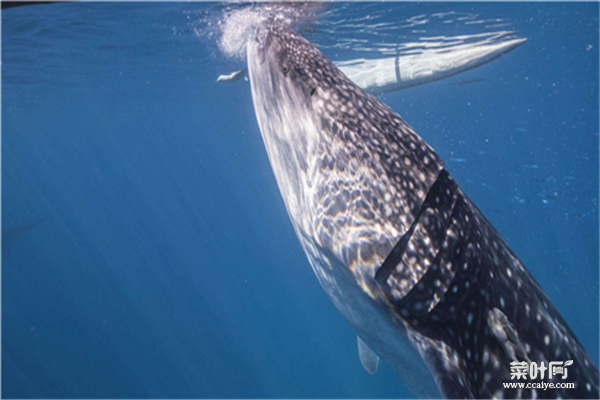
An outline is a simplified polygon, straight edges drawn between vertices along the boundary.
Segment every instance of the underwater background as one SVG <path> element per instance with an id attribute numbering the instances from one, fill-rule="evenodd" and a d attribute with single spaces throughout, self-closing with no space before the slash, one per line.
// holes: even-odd
<path id="1" fill-rule="evenodd" d="M 502 58 L 451 78 L 380 96 L 436 150 L 463 189 L 497 228 L 548 295 L 597 364 L 599 355 L 598 162 L 599 77 L 598 3 L 344 3 L 289 6 L 201 3 L 59 3 L 2 10 L 2 396 L 9 398 L 291 398 L 389 398 L 413 396 L 384 364 L 373 377 L 360 366 L 354 333 L 319 286 L 291 226 L 270 167 L 255 118 L 248 81 L 216 82 L 218 76 L 245 67 L 244 44 L 258 21 L 275 16 L 294 26 L 333 60 L 380 57 L 435 46 L 442 48 L 484 37 L 522 37 L 528 41 Z"/>

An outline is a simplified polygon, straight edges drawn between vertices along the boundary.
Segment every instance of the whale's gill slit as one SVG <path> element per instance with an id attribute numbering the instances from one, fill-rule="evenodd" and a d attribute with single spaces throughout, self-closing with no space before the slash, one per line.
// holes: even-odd
<path id="1" fill-rule="evenodd" d="M 388 286 L 388 280 L 395 270 L 400 264 L 405 256 L 406 250 L 410 241 L 413 237 L 415 230 L 419 225 L 423 224 L 428 225 L 427 221 L 422 221 L 422 216 L 429 210 L 433 208 L 439 208 L 441 202 L 453 197 L 454 188 L 443 188 L 444 184 L 449 178 L 453 182 L 446 170 L 442 170 L 439 174 L 437 179 L 431 187 L 423 203 L 417 213 L 409 229 L 401 238 L 376 272 L 375 277 L 376 282 L 385 290 Z M 451 191 L 446 193 L 449 189 Z"/>
<path id="2" fill-rule="evenodd" d="M 471 252 L 467 251 L 471 236 L 470 230 L 463 217 L 469 212 L 468 207 L 462 197 L 459 195 L 452 211 L 443 241 L 433 263 L 418 283 L 399 301 L 394 304 L 399 310 L 406 309 L 404 313 L 423 320 L 430 319 L 435 322 L 446 321 L 453 318 L 455 312 L 473 289 L 474 285 L 472 280 L 477 278 L 476 274 L 465 272 L 461 267 L 465 261 L 473 259 Z M 470 281 L 468 288 L 455 286 Z M 446 296 L 450 288 L 458 290 L 453 290 Z"/>
<path id="3" fill-rule="evenodd" d="M 418 219 L 424 209 L 423 206 L 418 212 L 417 217 L 407 232 L 401 238 L 376 272 L 375 279 L 380 286 L 385 287 L 388 279 L 396 267 L 402 259 L 409 241 L 414 231 L 415 227 L 418 223 Z"/>

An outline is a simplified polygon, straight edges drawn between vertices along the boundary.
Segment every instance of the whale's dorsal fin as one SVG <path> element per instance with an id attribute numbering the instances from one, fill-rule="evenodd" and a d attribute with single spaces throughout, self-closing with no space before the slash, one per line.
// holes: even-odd
<path id="1" fill-rule="evenodd" d="M 359 357 L 362 365 L 368 373 L 372 375 L 376 373 L 380 359 L 378 355 L 357 335 L 358 349 Z"/>

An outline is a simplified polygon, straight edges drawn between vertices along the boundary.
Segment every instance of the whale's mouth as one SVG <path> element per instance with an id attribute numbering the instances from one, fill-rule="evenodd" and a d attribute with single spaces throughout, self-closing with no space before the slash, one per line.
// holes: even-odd
<path id="1" fill-rule="evenodd" d="M 252 54 L 253 56 L 257 58 L 259 65 L 263 65 L 267 57 L 268 52 L 272 52 L 271 57 L 276 58 L 272 61 L 277 63 L 276 59 L 280 57 L 280 50 L 274 49 L 276 51 L 271 51 L 271 46 L 278 41 L 273 31 L 274 29 L 274 23 L 271 21 L 263 21 L 256 27 L 254 35 L 248 44 L 248 55 Z"/>
<path id="2" fill-rule="evenodd" d="M 270 28 L 271 24 L 267 21 L 263 21 L 256 29 L 255 40 L 259 45 L 259 46 L 264 47 L 266 44 L 271 30 Z"/>
<path id="3" fill-rule="evenodd" d="M 269 44 L 271 40 L 271 25 L 268 21 L 263 21 L 256 29 L 255 38 L 254 36 L 253 44 L 256 48 L 256 56 L 258 56 L 258 60 L 260 65 L 264 64 L 266 57 L 266 53 L 268 50 Z"/>
<path id="4" fill-rule="evenodd" d="M 260 82 L 270 88 L 269 92 L 272 100 L 276 103 L 281 102 L 283 98 L 293 99 L 290 104 L 297 106 L 303 105 L 312 108 L 315 96 L 318 92 L 318 84 L 311 76 L 313 72 L 311 65 L 303 61 L 298 55 L 299 49 L 307 45 L 301 42 L 290 32 L 288 28 L 274 21 L 269 20 L 263 22 L 257 27 L 253 38 L 248 44 L 248 64 L 253 66 L 249 70 L 257 76 L 256 82 Z"/>

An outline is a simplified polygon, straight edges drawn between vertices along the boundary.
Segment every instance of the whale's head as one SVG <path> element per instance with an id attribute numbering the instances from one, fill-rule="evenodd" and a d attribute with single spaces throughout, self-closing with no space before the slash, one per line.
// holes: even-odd
<path id="1" fill-rule="evenodd" d="M 275 104 L 269 104 L 269 109 L 283 112 L 291 106 L 295 109 L 301 106 L 312 108 L 313 103 L 318 97 L 317 91 L 327 90 L 327 80 L 336 75 L 341 75 L 338 69 L 328 60 L 309 42 L 284 25 L 266 21 L 257 28 L 255 39 L 248 42 L 248 63 L 254 92 L 258 92 L 263 98 L 276 100 Z M 286 104 L 287 100 L 294 104 Z"/>
<path id="2" fill-rule="evenodd" d="M 303 38 L 295 34 L 284 26 L 264 21 L 257 29 L 255 39 L 250 41 L 248 47 L 248 59 L 251 63 L 252 73 L 258 75 L 268 76 L 269 86 L 263 89 L 271 91 L 271 94 L 276 95 L 276 92 L 283 93 L 295 93 L 307 101 L 316 88 L 310 78 L 310 64 L 311 54 L 315 48 Z"/>
<path id="3" fill-rule="evenodd" d="M 266 21 L 257 28 L 255 38 L 248 42 L 247 51 L 248 68 L 256 116 L 272 167 L 287 209 L 298 235 L 302 238 L 314 238 L 320 235 L 315 224 L 323 211 L 318 203 L 314 192 L 320 184 L 320 172 L 324 172 L 323 163 L 334 162 L 324 156 L 323 150 L 331 146 L 333 137 L 330 123 L 335 120 L 329 116 L 326 106 L 333 111 L 341 105 L 327 99 L 333 100 L 331 91 L 334 86 L 333 77 L 343 75 L 315 46 L 289 28 L 277 23 Z M 327 240 L 326 235 L 321 238 Z"/>
<path id="4" fill-rule="evenodd" d="M 350 81 L 319 49 L 289 28 L 277 23 L 265 22 L 257 28 L 255 38 L 248 43 L 248 67 L 256 116 L 275 176 L 293 225 L 318 276 L 322 272 L 315 265 L 329 265 L 331 260 L 349 270 L 361 288 L 372 297 L 377 295 L 376 272 L 398 241 L 410 228 L 427 193 L 442 167 L 437 155 L 394 111 Z"/>

